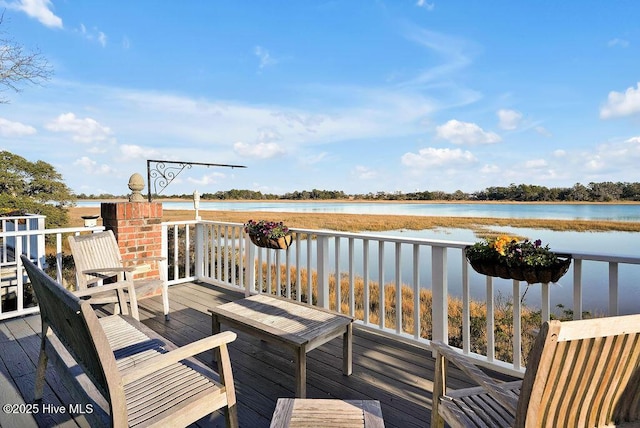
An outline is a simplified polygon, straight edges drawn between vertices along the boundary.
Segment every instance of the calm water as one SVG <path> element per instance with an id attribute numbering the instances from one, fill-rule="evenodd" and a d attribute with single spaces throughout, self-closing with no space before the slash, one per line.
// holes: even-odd
<path id="1" fill-rule="evenodd" d="M 631 221 L 640 221 L 640 204 L 515 204 L 503 203 L 497 204 L 485 203 L 457 203 L 453 204 L 441 203 L 380 203 L 358 202 L 200 202 L 200 210 L 256 211 L 279 212 L 303 212 L 326 213 L 406 215 L 482 217 L 503 218 L 574 219 Z M 193 204 L 189 202 L 163 202 L 164 209 L 193 209 Z"/>
<path id="2" fill-rule="evenodd" d="M 443 216 L 487 217 L 492 218 L 584 219 L 640 222 L 640 204 L 451 204 L 417 203 L 282 202 L 201 202 L 200 210 L 296 212 Z M 529 229 L 506 227 L 494 227 L 496 231 L 541 240 L 555 251 L 623 255 L 636 257 L 640 255 L 640 232 L 559 232 L 542 229 Z M 583 265 L 583 280 L 586 290 L 583 294 L 584 310 L 606 312 L 608 290 L 606 286 L 608 264 L 585 261 Z M 619 272 L 620 313 L 640 313 L 640 266 L 621 265 Z M 389 231 L 384 234 L 421 238 L 470 242 L 479 240 L 469 229 L 435 229 L 420 231 Z M 552 305 L 572 306 L 572 269 L 551 290 Z M 460 270 L 458 261 L 451 256 L 449 274 L 450 294 L 460 293 Z M 472 296 L 477 299 L 484 299 L 484 277 L 475 273 L 471 275 Z M 385 251 L 385 281 L 392 281 L 394 273 L 392 249 L 390 245 Z M 495 292 L 507 296 L 512 295 L 511 280 L 495 279 Z M 540 297 L 539 288 L 534 285 L 526 294 L 526 303 L 533 306 L 539 306 Z M 164 209 L 193 209 L 193 204 L 189 202 L 163 202 Z M 411 269 L 403 267 L 402 278 L 411 279 Z M 99 206 L 99 202 L 80 202 L 77 206 Z M 361 258 L 361 250 L 356 248 L 356 259 Z M 370 257 L 376 257 L 376 249 L 372 247 Z M 342 256 L 341 264 L 345 266 L 347 254 Z M 424 254 L 424 264 L 429 265 L 428 255 Z M 402 253 L 411 254 L 411 250 L 408 246 Z M 372 280 L 376 280 L 375 273 L 370 272 Z M 428 278 L 424 278 L 425 286 Z"/>

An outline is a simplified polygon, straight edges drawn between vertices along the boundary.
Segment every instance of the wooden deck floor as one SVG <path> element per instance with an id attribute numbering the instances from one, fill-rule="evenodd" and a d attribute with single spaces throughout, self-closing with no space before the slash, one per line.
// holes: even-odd
<path id="1" fill-rule="evenodd" d="M 353 374 L 347 377 L 342 374 L 342 343 L 340 337 L 308 353 L 307 398 L 372 399 L 380 401 L 386 427 L 408 428 L 429 426 L 434 362 L 429 351 L 378 335 L 355 327 L 353 343 Z M 286 351 L 260 341 L 244 333 L 239 333 L 236 341 L 231 344 L 230 352 L 238 401 L 239 426 L 250 428 L 268 427 L 278 397 L 293 397 L 295 388 L 293 355 Z M 204 284 L 186 283 L 170 287 L 171 321 L 164 323 L 160 298 L 142 300 L 140 318 L 148 326 L 178 345 L 183 345 L 211 334 L 211 321 L 208 308 L 236 299 L 243 296 Z M 39 349 L 40 317 L 36 315 L 0 322 L 0 402 L 17 405 L 32 403 L 35 373 Z M 88 426 L 82 415 L 53 412 L 57 408 L 74 402 L 50 365 L 47 376 L 48 385 L 43 403 L 52 405 L 33 416 L 24 414 L 24 409 L 18 414 L 8 414 L 4 408 L 0 413 L 0 427 L 57 426 Z M 453 388 L 468 386 L 468 382 L 457 372 L 448 384 Z M 216 426 L 224 426 L 224 419 L 218 414 L 206 421 Z M 200 354 L 198 358 L 207 363 L 211 363 L 209 354 Z"/>

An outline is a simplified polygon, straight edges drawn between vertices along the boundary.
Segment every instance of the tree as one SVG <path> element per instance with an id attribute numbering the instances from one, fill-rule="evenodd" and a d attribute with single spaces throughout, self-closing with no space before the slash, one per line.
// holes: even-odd
<path id="1" fill-rule="evenodd" d="M 52 74 L 52 70 L 49 64 L 39 51 L 27 51 L 18 43 L 6 35 L 4 31 L 0 30 L 0 94 L 8 90 L 20 93 L 23 84 L 39 84 L 50 79 Z M 0 95 L 0 104 L 5 104 L 9 102 L 8 99 Z M 0 25 L 2 25 L 4 17 L 4 11 L 0 16 Z"/>
<path id="2" fill-rule="evenodd" d="M 57 172 L 53 166 L 43 161 L 30 162 L 22 157 L 6 151 L 0 151 L 0 212 L 20 211 L 35 214 L 41 214 L 46 216 L 47 228 L 67 226 L 68 216 L 67 208 L 73 205 L 75 198 L 71 191 L 62 180 L 62 176 Z"/>

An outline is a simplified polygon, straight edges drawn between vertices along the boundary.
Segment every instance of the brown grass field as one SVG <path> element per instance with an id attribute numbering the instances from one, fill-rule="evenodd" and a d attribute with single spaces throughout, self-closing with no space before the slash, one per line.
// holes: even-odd
<path id="1" fill-rule="evenodd" d="M 504 227 L 512 227 L 561 231 L 599 232 L 614 231 L 640 232 L 640 222 L 631 222 L 584 220 L 515 219 L 499 218 L 417 216 L 401 215 L 383 215 L 277 212 L 207 211 L 200 210 L 199 215 L 205 220 L 222 221 L 243 223 L 250 219 L 264 219 L 276 221 L 282 221 L 290 227 L 298 228 L 321 229 L 356 232 L 396 230 L 402 229 L 413 230 L 423 230 L 437 228 L 453 228 L 470 229 L 480 236 L 495 234 L 495 228 Z M 83 226 L 82 215 L 100 215 L 100 208 L 73 207 L 69 210 L 70 218 L 70 226 Z M 193 210 L 164 210 L 163 221 L 193 220 L 195 214 Z"/>

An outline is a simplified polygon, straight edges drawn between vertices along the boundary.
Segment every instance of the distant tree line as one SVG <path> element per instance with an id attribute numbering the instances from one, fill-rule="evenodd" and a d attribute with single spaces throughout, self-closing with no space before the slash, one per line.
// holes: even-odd
<path id="1" fill-rule="evenodd" d="M 507 201 L 530 202 L 572 202 L 576 201 L 589 202 L 640 201 L 640 183 L 607 182 L 593 183 L 585 185 L 578 183 L 569 188 L 557 187 L 549 188 L 544 186 L 525 184 L 511 184 L 507 186 L 495 186 L 471 193 L 467 193 L 460 190 L 449 193 L 442 191 L 419 191 L 406 193 L 400 192 L 381 192 L 362 194 L 347 194 L 343 191 L 333 190 L 321 190 L 317 189 L 291 192 L 280 195 L 251 190 L 234 189 L 212 193 L 201 193 L 202 200 L 372 200 L 395 201 Z M 95 195 L 78 194 L 78 199 L 108 199 L 118 197 L 126 199 L 127 195 L 116 196 L 107 194 Z M 193 194 L 183 194 L 170 196 L 152 195 L 153 199 L 161 197 L 189 199 L 193 198 Z"/>

